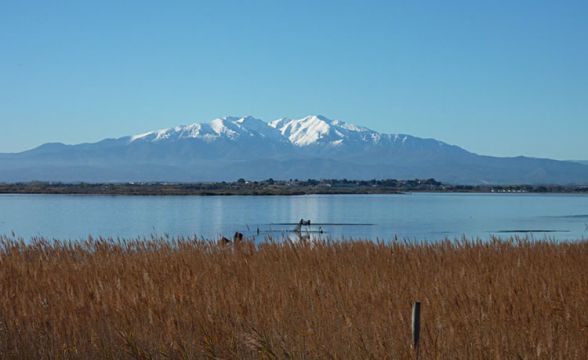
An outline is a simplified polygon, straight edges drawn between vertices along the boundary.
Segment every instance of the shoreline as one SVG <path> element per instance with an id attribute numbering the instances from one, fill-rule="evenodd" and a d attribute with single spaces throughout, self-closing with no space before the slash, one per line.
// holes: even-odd
<path id="1" fill-rule="evenodd" d="M 468 193 L 491 194 L 546 194 L 550 193 L 565 194 L 588 194 L 588 186 L 584 185 L 563 186 L 557 185 L 462 185 L 444 184 L 433 179 L 421 180 L 344 180 L 305 180 L 275 181 L 271 179 L 262 181 L 246 181 L 242 179 L 236 182 L 192 183 L 64 183 L 38 182 L 14 183 L 0 183 L 0 194 L 75 195 L 148 196 L 288 196 L 311 195 L 344 195 L 391 194 L 400 195 L 410 193 Z"/>

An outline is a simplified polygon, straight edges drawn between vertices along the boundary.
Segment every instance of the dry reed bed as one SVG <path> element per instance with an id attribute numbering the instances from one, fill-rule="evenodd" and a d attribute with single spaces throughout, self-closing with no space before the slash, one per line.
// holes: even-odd
<path id="1" fill-rule="evenodd" d="M 183 358 L 400 359 L 414 358 L 410 343 L 410 311 L 413 300 L 422 301 L 422 359 L 588 359 L 588 242 L 560 243 L 519 241 L 463 242 L 443 242 L 425 245 L 403 243 L 379 244 L 363 242 L 241 244 L 237 246 L 224 246 L 198 241 L 157 239 L 140 242 L 118 242 L 91 240 L 84 243 L 49 243 L 40 239 L 29 245 L 4 237 L 0 246 L 0 358 L 97 358 L 116 359 Z"/>

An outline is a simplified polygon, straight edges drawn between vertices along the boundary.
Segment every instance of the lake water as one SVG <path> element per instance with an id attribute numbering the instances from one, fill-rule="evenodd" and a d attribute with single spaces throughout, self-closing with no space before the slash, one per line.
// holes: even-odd
<path id="1" fill-rule="evenodd" d="M 303 232 L 310 231 L 313 235 L 333 238 L 387 240 L 397 237 L 420 241 L 432 241 L 463 236 L 486 239 L 493 234 L 502 236 L 521 235 L 532 235 L 535 239 L 552 238 L 560 240 L 588 238 L 588 196 L 560 194 L 472 194 L 450 193 L 415 193 L 398 195 L 318 195 L 296 196 L 194 196 L 176 197 L 41 195 L 0 195 L 0 234 L 15 234 L 26 239 L 36 236 L 66 240 L 86 239 L 90 234 L 94 236 L 134 238 L 160 234 L 175 236 L 196 236 L 216 240 L 222 235 L 229 237 L 237 230 L 248 236 L 262 238 L 269 235 L 275 238 L 291 235 L 296 223 L 302 218 L 311 220 L 311 226 L 303 226 Z"/>

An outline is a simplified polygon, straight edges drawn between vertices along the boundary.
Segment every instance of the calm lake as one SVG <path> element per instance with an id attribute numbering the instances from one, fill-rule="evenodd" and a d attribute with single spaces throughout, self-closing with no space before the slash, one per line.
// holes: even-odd
<path id="1" fill-rule="evenodd" d="M 215 240 L 223 235 L 231 238 L 235 230 L 259 239 L 268 236 L 278 238 L 295 235 L 292 231 L 301 218 L 311 220 L 311 225 L 302 227 L 303 232 L 307 231 L 315 236 L 353 239 L 391 240 L 394 236 L 419 241 L 432 241 L 463 236 L 486 239 L 493 234 L 501 236 L 531 235 L 536 239 L 551 238 L 561 240 L 588 238 L 588 196 L 560 194 L 472 194 L 450 193 L 415 193 L 398 195 L 318 195 L 296 196 L 195 196 L 175 197 L 43 195 L 0 195 L 0 234 L 15 234 L 26 239 L 36 236 L 65 240 L 86 239 L 90 234 L 94 236 L 134 238 L 160 234 L 175 236 L 196 236 Z"/>

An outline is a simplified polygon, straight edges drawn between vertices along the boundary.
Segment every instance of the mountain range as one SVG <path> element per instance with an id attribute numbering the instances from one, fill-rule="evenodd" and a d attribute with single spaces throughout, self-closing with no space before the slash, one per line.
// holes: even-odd
<path id="1" fill-rule="evenodd" d="M 337 178 L 360 179 L 385 178 L 409 179 L 416 178 L 433 178 L 447 183 L 470 184 L 588 184 L 588 165 L 577 162 L 523 157 L 496 157 L 479 155 L 441 141 L 402 134 L 385 134 L 337 120 L 332 120 L 320 115 L 312 115 L 299 119 L 282 118 L 268 123 L 250 116 L 218 118 L 206 123 L 197 123 L 96 142 L 74 145 L 49 143 L 24 152 L 0 155 L 0 182 L 43 181 L 76 182 L 141 182 L 150 181 L 173 182 L 228 181 L 242 178 L 254 180 L 271 178 L 278 179 Z"/>

